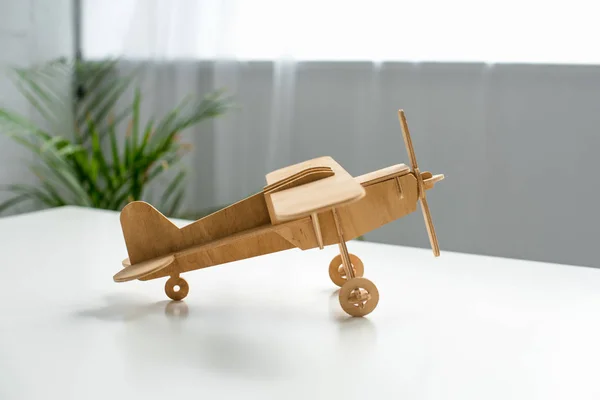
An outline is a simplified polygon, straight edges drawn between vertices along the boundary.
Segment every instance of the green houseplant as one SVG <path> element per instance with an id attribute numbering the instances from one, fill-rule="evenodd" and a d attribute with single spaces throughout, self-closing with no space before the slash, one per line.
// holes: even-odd
<path id="1" fill-rule="evenodd" d="M 138 70 L 124 77 L 114 73 L 117 60 L 92 62 L 70 61 L 61 59 L 28 69 L 14 68 L 12 77 L 20 91 L 34 108 L 42 121 L 38 123 L 8 109 L 0 109 L 0 134 L 7 135 L 35 154 L 35 162 L 29 167 L 39 180 L 37 186 L 14 183 L 2 186 L 1 190 L 10 191 L 14 196 L 0 204 L 0 212 L 22 203 L 31 201 L 42 207 L 73 205 L 114 210 L 119 210 L 131 200 L 152 200 L 159 210 L 169 216 L 177 216 L 184 196 L 186 172 L 180 162 L 191 146 L 180 141 L 181 131 L 201 122 L 224 114 L 233 103 L 220 91 L 211 92 L 199 99 L 185 98 L 164 116 L 141 121 L 140 105 L 143 97 L 136 83 L 139 76 Z M 160 177 L 168 177 L 163 194 L 159 199 L 146 199 L 148 188 Z M 127 93 L 133 93 L 127 106 L 121 105 Z"/>

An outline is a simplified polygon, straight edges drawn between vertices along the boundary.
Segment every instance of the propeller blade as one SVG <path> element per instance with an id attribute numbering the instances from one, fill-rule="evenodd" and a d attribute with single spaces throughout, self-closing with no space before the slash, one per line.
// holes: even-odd
<path id="1" fill-rule="evenodd" d="M 426 187 L 421 173 L 418 167 L 416 157 L 409 130 L 404 110 L 400 109 L 398 113 L 404 140 L 411 164 L 413 172 L 418 182 L 419 197 L 427 231 L 433 252 L 435 257 L 440 256 L 440 251 L 437 237 L 431 216 L 425 193 Z M 431 173 L 424 173 L 426 177 L 432 180 L 431 185 L 435 184 L 435 181 L 443 179 L 443 176 L 436 176 L 434 181 Z"/>
<path id="2" fill-rule="evenodd" d="M 423 213 L 424 219 L 434 256 L 437 257 L 440 255 L 440 250 L 438 241 L 437 237 L 431 216 L 429 207 L 425 196 L 420 199 L 421 204 L 421 208 Z"/>
<path id="3" fill-rule="evenodd" d="M 412 168 L 414 170 L 418 169 L 416 158 L 408 126 L 404 110 L 400 109 L 398 113 L 400 121 L 404 140 L 406 148 L 408 153 Z"/>

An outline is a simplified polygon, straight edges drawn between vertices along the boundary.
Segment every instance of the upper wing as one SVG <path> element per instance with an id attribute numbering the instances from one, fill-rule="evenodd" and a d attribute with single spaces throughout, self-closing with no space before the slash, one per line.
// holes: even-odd
<path id="1" fill-rule="evenodd" d="M 330 157 L 322 157 L 282 169 L 267 175 L 267 182 L 271 184 L 296 174 L 303 170 L 318 167 L 330 167 L 334 174 L 318 180 L 272 193 L 266 194 L 272 216 L 278 221 L 282 221 L 299 218 L 358 200 L 366 194 L 364 188 L 346 171 Z"/>
<path id="2" fill-rule="evenodd" d="M 293 165 L 273 171 L 266 175 L 266 181 L 268 186 L 273 186 L 285 180 L 290 179 L 303 173 L 314 170 L 332 169 L 332 165 L 337 165 L 341 170 L 341 167 L 330 157 L 326 156 L 309 160 Z"/>

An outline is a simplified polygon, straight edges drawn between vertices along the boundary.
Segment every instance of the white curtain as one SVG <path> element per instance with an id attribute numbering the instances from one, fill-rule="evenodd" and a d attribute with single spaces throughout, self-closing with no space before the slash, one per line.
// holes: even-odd
<path id="1" fill-rule="evenodd" d="M 596 23 L 597 5 L 590 0 L 571 0 L 566 8 L 564 2 L 549 2 L 545 0 L 506 0 L 498 1 L 462 0 L 369 0 L 187 0 L 83 0 L 84 20 L 84 47 L 88 56 L 103 56 L 116 53 L 131 58 L 272 60 L 292 57 L 296 60 L 345 60 L 435 62 L 534 63 L 569 64 L 600 64 L 600 53 L 591 51 L 600 32 L 600 26 Z"/>
<path id="2" fill-rule="evenodd" d="M 239 59 L 241 46 L 249 44 L 241 40 L 254 23 L 260 28 L 262 21 L 253 21 L 248 12 L 256 9 L 251 2 L 228 0 L 177 0 L 122 0 L 116 1 L 89 1 L 84 4 L 84 57 L 99 58 L 111 55 L 122 57 L 126 69 L 143 63 L 144 69 L 145 109 L 148 115 L 167 111 L 187 94 L 202 95 L 212 90 L 223 89 L 233 96 L 237 108 L 226 115 L 189 131 L 186 138 L 193 143 L 196 150 L 187 161 L 191 173 L 186 207 L 191 211 L 229 204 L 261 189 L 267 172 L 285 165 L 290 160 L 291 124 L 295 85 L 295 63 L 283 55 L 277 58 L 264 69 L 267 85 L 257 88 L 256 83 L 247 80 L 246 66 L 253 61 Z M 259 115 L 254 114 L 249 106 L 256 100 L 253 91 L 257 89 L 262 92 L 268 89 L 267 100 Z M 269 30 L 263 40 L 278 37 L 277 32 Z M 104 24 L 109 20 L 115 23 L 108 32 Z M 267 45 L 267 51 L 273 52 L 279 50 Z M 260 127 L 260 137 L 256 137 L 257 123 Z"/>

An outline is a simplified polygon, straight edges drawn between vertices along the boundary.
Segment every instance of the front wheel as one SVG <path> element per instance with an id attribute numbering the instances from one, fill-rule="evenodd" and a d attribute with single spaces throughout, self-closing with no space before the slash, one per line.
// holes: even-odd
<path id="1" fill-rule="evenodd" d="M 341 307 L 345 312 L 354 317 L 362 317 L 372 312 L 378 304 L 379 298 L 378 290 L 374 284 L 366 278 L 359 277 L 348 280 L 341 288 L 339 292 L 339 299 Z"/>
<path id="2" fill-rule="evenodd" d="M 182 277 L 177 276 L 175 277 L 170 277 L 167 281 L 165 285 L 165 292 L 170 299 L 177 301 L 183 300 L 187 295 L 189 291 L 189 286 L 187 282 Z"/>

